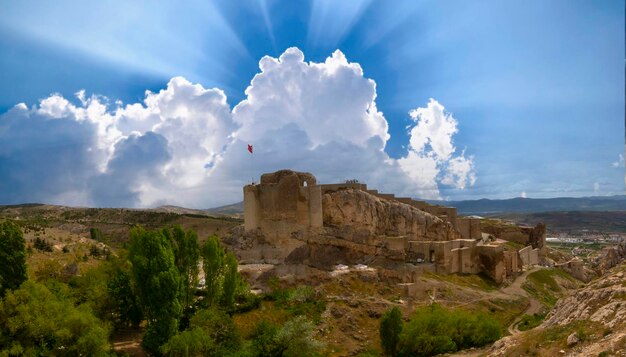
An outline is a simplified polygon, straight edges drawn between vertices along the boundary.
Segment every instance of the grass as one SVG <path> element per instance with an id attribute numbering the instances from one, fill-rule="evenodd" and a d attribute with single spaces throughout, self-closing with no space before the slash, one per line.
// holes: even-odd
<path id="1" fill-rule="evenodd" d="M 504 247 L 509 247 L 516 251 L 524 248 L 525 246 L 526 245 L 517 242 L 511 241 L 507 241 L 504 245 L 506 246 Z"/>
<path id="2" fill-rule="evenodd" d="M 240 314 L 234 314 L 233 319 L 235 324 L 239 330 L 243 338 L 249 338 L 259 322 L 264 320 L 273 324 L 280 326 L 284 325 L 284 323 L 290 319 L 291 315 L 288 311 L 280 307 L 273 301 L 262 301 L 260 308 Z"/>
<path id="3" fill-rule="evenodd" d="M 531 315 L 525 314 L 517 326 L 520 331 L 524 331 L 532 329 L 538 326 L 542 323 L 546 316 L 546 314 L 544 313 L 538 313 L 540 314 L 535 314 Z"/>
<path id="4" fill-rule="evenodd" d="M 512 300 L 500 299 L 484 300 L 477 304 L 476 310 L 487 313 L 499 321 L 502 326 L 508 326 L 527 308 L 529 303 L 528 298 L 524 297 Z"/>
<path id="5" fill-rule="evenodd" d="M 562 270 L 551 268 L 553 269 L 545 269 L 539 270 L 528 275 L 527 281 L 521 287 L 543 304 L 542 305 L 549 308 L 555 305 L 557 300 L 565 293 L 555 278 L 559 277 L 573 282 L 575 280 L 568 274 Z"/>
<path id="6" fill-rule="evenodd" d="M 424 273 L 424 277 L 435 280 L 443 281 L 451 283 L 455 285 L 477 289 L 484 291 L 494 291 L 499 289 L 498 284 L 484 274 L 438 274 L 430 272 Z"/>
<path id="7" fill-rule="evenodd" d="M 529 356 L 555 356 L 559 355 L 559 350 L 567 350 L 567 337 L 571 334 L 575 332 L 581 340 L 581 343 L 602 338 L 602 333 L 605 329 L 600 323 L 584 320 L 574 322 L 564 326 L 554 326 L 544 329 L 535 329 L 522 335 L 520 341 L 511 349 L 507 350 L 507 355 L 516 356 L 520 356 L 524 355 Z"/>

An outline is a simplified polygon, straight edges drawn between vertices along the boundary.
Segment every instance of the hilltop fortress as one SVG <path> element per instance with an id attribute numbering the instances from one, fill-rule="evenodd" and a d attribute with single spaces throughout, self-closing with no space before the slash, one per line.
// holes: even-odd
<path id="1" fill-rule="evenodd" d="M 369 190 L 365 184 L 354 181 L 336 184 L 318 184 L 313 174 L 284 170 L 262 175 L 259 183 L 244 186 L 244 226 L 234 233 L 229 242 L 238 254 L 243 265 L 252 264 L 270 267 L 279 275 L 306 273 L 307 268 L 329 271 L 337 264 L 350 265 L 360 264 L 376 267 L 382 276 L 403 283 L 414 283 L 419 275 L 426 271 L 446 274 L 455 273 L 476 274 L 482 272 L 498 282 L 521 271 L 524 265 L 538 264 L 541 258 L 545 239 L 545 226 L 541 224 L 533 228 L 500 229 L 492 227 L 481 228 L 481 219 L 459 216 L 455 208 L 433 205 L 424 202 Z"/>

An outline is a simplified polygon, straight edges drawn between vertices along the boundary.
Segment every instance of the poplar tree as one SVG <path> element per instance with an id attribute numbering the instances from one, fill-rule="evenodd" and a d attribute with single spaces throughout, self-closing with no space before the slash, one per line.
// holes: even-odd
<path id="1" fill-rule="evenodd" d="M 200 256 L 200 251 L 198 243 L 197 234 L 192 230 L 184 231 L 179 225 L 175 225 L 172 229 L 164 229 L 164 233 L 171 241 L 173 245 L 175 264 L 180 274 L 181 280 L 181 289 L 183 304 L 187 307 L 191 306 L 195 290 L 198 283 L 198 273 L 199 271 L 198 264 Z"/>
<path id="2" fill-rule="evenodd" d="M 11 221 L 5 221 L 0 226 L 0 297 L 4 296 L 7 290 L 15 290 L 27 279 L 26 266 L 26 257 L 25 242 L 22 231 L 18 225 Z"/>
<path id="3" fill-rule="evenodd" d="M 236 288 L 238 283 L 239 275 L 237 268 L 238 266 L 236 258 L 233 253 L 229 252 L 226 256 L 225 261 L 225 270 L 223 286 L 223 291 L 222 300 L 224 305 L 227 309 L 231 309 L 234 305 Z"/>
<path id="4" fill-rule="evenodd" d="M 205 242 L 202 249 L 203 265 L 203 269 L 205 274 L 206 300 L 208 305 L 210 306 L 215 303 L 220 296 L 224 270 L 224 249 L 220 246 L 219 239 L 215 236 L 209 236 Z"/>
<path id="5" fill-rule="evenodd" d="M 143 311 L 147 320 L 147 328 L 143 338 L 142 345 L 152 353 L 158 353 L 159 347 L 169 340 L 178 330 L 178 320 L 181 316 L 182 310 L 179 300 L 180 290 L 180 276 L 175 264 L 173 249 L 169 240 L 161 231 L 147 231 L 140 227 L 133 227 L 130 233 L 129 259 L 132 265 L 133 284 L 138 296 Z"/>
<path id="6" fill-rule="evenodd" d="M 381 319 L 379 331 L 382 346 L 385 354 L 393 357 L 397 356 L 398 348 L 398 344 L 403 327 L 403 323 L 401 313 L 398 307 L 394 307 L 385 313 Z"/>

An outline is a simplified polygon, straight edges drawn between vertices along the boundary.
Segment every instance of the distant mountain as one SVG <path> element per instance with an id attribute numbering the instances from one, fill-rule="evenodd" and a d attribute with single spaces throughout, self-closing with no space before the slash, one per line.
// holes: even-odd
<path id="1" fill-rule="evenodd" d="M 485 199 L 461 201 L 428 201 L 432 204 L 438 204 L 457 208 L 460 214 L 469 215 L 495 215 L 505 213 L 529 213 L 563 211 L 626 211 L 626 195 L 618 195 L 616 196 L 603 196 L 572 198 L 565 197 L 561 198 L 535 199 L 529 198 L 517 198 L 498 200 Z M 233 204 L 212 208 L 204 211 L 211 215 L 220 215 L 227 216 L 242 217 L 243 213 L 243 202 L 238 202 Z"/>
<path id="2" fill-rule="evenodd" d="M 443 205 L 457 208 L 460 214 L 490 215 L 493 214 L 522 212 L 526 213 L 533 212 L 572 211 L 626 211 L 626 195 L 618 195 L 616 196 L 604 196 L 573 198 L 551 198 L 545 199 L 517 198 L 498 200 L 482 199 L 478 200 L 456 201 L 429 201 L 430 203 Z"/>
<path id="3" fill-rule="evenodd" d="M 210 215 L 219 216 L 226 216 L 239 218 L 243 218 L 243 201 L 228 205 L 212 208 L 206 210 L 204 211 Z"/>

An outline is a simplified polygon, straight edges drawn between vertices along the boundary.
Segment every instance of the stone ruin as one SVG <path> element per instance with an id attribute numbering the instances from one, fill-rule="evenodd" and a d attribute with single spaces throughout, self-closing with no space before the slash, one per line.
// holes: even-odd
<path id="1" fill-rule="evenodd" d="M 481 219 L 458 216 L 456 208 L 429 204 L 425 202 L 368 189 L 366 184 L 353 180 L 337 184 L 318 184 L 313 174 L 284 170 L 262 175 L 259 183 L 244 186 L 244 226 L 234 233 L 227 241 L 237 253 L 242 265 L 264 266 L 278 275 L 294 275 L 310 273 L 311 268 L 320 271 L 328 271 L 338 264 L 350 265 L 363 264 L 376 267 L 380 276 L 404 283 L 415 283 L 419 275 L 426 271 L 445 274 L 458 273 L 476 274 L 483 272 L 498 283 L 521 271 L 523 266 L 538 264 L 545 240 L 545 227 L 541 224 L 531 229 L 520 229 L 514 238 L 514 242 L 521 243 L 526 247 L 516 250 L 506 243 L 506 235 L 481 232 Z"/>

